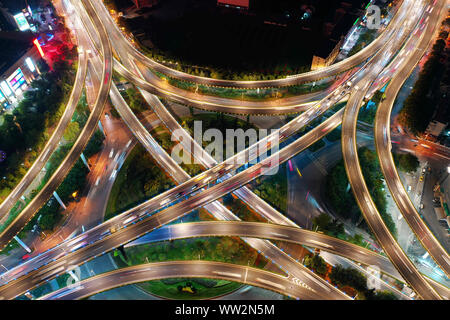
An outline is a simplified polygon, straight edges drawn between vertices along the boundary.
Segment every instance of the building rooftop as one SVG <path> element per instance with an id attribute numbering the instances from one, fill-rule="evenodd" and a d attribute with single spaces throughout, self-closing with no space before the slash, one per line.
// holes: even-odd
<path id="1" fill-rule="evenodd" d="M 450 103 L 450 94 L 449 96 L 445 95 L 447 96 L 441 98 L 435 115 L 434 114 L 433 120 L 441 123 L 448 124 L 450 120 L 450 116 L 449 112 L 448 107 Z"/>
<path id="2" fill-rule="evenodd" d="M 33 46 L 32 41 L 34 37 L 31 32 L 0 32 L 0 43 L 2 44 L 0 47 L 0 75 L 2 74 L 22 56 L 29 48 Z"/>
<path id="3" fill-rule="evenodd" d="M 249 8 L 249 0 L 217 0 L 218 4 L 227 5 L 235 6 L 240 7 Z"/>
<path id="4" fill-rule="evenodd" d="M 356 18 L 353 14 L 346 13 L 337 19 L 336 24 L 329 22 L 328 25 L 329 31 L 329 35 L 319 44 L 317 48 L 314 52 L 315 55 L 325 58 L 330 54 L 339 42 L 343 36 L 345 36 L 351 28 Z"/>
<path id="5" fill-rule="evenodd" d="M 9 13 L 14 14 L 21 12 L 21 10 L 27 7 L 27 3 L 32 8 L 36 8 L 36 5 L 37 7 L 39 1 L 35 0 L 26 0 L 28 1 L 22 0 L 0 0 L 0 7 L 2 7 L 8 9 Z"/>

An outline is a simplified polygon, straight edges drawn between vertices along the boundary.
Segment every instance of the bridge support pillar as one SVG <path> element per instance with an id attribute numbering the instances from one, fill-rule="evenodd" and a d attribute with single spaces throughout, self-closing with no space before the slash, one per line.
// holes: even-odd
<path id="1" fill-rule="evenodd" d="M 79 282 L 80 280 L 77 276 L 73 271 L 74 270 L 69 271 L 68 274 L 76 281 L 74 282 Z"/>
<path id="2" fill-rule="evenodd" d="M 53 195 L 58 202 L 65 211 L 67 208 L 55 190 L 53 193 Z"/>
<path id="3" fill-rule="evenodd" d="M 29 253 L 31 253 L 32 250 L 16 235 L 15 237 L 14 235 L 14 239 Z"/>
<path id="4" fill-rule="evenodd" d="M 84 153 L 81 153 L 81 157 L 80 155 L 82 161 L 88 169 L 90 172 L 91 170 L 86 158 L 85 159 Z"/>
<path id="5" fill-rule="evenodd" d="M 104 129 L 100 120 L 99 119 L 98 124 L 99 128 L 101 132 L 102 132 L 105 137 L 106 137 L 106 135 L 104 131 Z"/>

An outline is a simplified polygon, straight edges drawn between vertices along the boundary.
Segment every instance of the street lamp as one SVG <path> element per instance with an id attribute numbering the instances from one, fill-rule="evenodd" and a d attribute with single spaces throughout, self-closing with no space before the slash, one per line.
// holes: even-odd
<path id="1" fill-rule="evenodd" d="M 447 169 L 447 174 L 445 178 L 440 182 L 440 184 L 441 186 L 448 177 L 450 173 L 450 166 L 448 166 Z"/>

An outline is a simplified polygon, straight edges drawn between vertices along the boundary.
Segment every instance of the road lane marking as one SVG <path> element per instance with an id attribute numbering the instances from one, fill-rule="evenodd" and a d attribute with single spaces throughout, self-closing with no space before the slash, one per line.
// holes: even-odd
<path id="1" fill-rule="evenodd" d="M 309 242 L 310 242 L 317 245 L 324 246 L 324 247 L 331 248 L 332 250 L 333 246 L 323 243 L 319 241 L 313 240 L 309 240 Z"/>
<path id="2" fill-rule="evenodd" d="M 256 278 L 256 280 L 260 282 L 268 285 L 271 286 L 278 288 L 282 290 L 285 290 L 286 288 L 285 286 L 275 283 L 271 281 L 260 278 Z"/>
<path id="3" fill-rule="evenodd" d="M 220 275 L 232 277 L 239 278 L 243 277 L 242 276 L 241 274 L 226 272 L 218 271 L 213 271 L 213 273 Z"/>

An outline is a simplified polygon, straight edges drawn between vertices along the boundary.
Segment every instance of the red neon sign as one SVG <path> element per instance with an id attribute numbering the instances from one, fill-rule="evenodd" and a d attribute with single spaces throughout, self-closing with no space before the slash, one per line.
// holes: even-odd
<path id="1" fill-rule="evenodd" d="M 43 56 L 44 58 L 44 53 L 37 39 L 36 38 L 33 42 L 37 48 L 42 58 Z"/>

